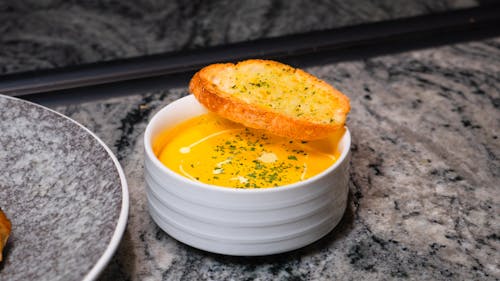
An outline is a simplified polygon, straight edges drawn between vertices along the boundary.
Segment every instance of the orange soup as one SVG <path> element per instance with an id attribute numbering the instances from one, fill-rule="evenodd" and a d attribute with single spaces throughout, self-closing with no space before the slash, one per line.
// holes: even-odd
<path id="1" fill-rule="evenodd" d="M 261 130 L 250 129 L 240 124 L 229 121 L 211 112 L 188 120 L 162 133 L 155 140 L 153 146 L 154 153 L 165 166 L 179 174 L 192 180 L 223 187 L 246 188 L 265 188 L 286 185 L 305 180 L 320 173 L 329 167 L 336 161 L 340 154 L 337 148 L 338 143 L 344 132 L 343 130 L 325 139 L 309 142 L 288 139 L 273 135 Z"/>

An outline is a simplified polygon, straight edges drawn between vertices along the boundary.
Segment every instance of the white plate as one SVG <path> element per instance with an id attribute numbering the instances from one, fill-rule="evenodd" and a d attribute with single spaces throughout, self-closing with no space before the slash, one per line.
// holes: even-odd
<path id="1" fill-rule="evenodd" d="M 118 161 L 106 145 L 87 129 L 74 121 L 49 109 L 24 101 L 0 95 L 0 206 L 12 222 L 12 232 L 4 252 L 4 261 L 0 263 L 0 280 L 94 280 L 108 263 L 117 248 L 125 229 L 128 213 L 129 201 L 126 180 Z"/>

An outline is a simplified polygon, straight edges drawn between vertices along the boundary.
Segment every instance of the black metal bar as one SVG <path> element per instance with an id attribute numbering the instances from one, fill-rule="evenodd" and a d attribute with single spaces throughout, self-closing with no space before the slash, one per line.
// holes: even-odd
<path id="1" fill-rule="evenodd" d="M 271 38 L 194 50 L 175 52 L 157 55 L 83 65 L 50 70 L 39 71 L 11 74 L 0 76 L 0 93 L 15 96 L 24 96 L 29 94 L 60 90 L 157 76 L 190 72 L 210 63 L 226 61 L 237 61 L 250 58 L 284 59 L 289 60 L 294 57 L 315 54 L 323 52 L 344 52 L 349 49 L 362 47 L 379 46 L 383 43 L 398 42 L 415 40 L 465 31 L 481 32 L 487 28 L 489 36 L 500 35 L 500 28 L 494 28 L 500 26 L 500 5 L 490 5 L 488 6 L 429 15 L 360 25 L 335 29 Z"/>

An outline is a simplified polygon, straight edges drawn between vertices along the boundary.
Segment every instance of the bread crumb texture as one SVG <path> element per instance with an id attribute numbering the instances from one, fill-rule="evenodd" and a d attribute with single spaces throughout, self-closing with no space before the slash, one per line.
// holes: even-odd
<path id="1" fill-rule="evenodd" d="M 274 61 L 253 59 L 234 64 L 229 63 L 209 65 L 195 74 L 190 83 L 190 90 L 203 105 L 224 117 L 252 128 L 265 129 L 276 135 L 297 139 L 310 140 L 323 138 L 343 127 L 350 108 L 349 101 L 347 97 L 327 83 L 302 70 Z"/>

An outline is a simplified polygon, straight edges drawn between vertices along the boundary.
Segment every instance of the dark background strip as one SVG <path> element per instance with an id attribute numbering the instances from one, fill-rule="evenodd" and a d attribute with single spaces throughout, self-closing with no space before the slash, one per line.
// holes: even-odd
<path id="1" fill-rule="evenodd" d="M 123 86 L 134 82 L 136 87 L 163 84 L 167 76 L 172 78 L 170 84 L 178 82 L 185 83 L 190 75 L 202 66 L 217 62 L 237 61 L 249 58 L 263 58 L 279 60 L 300 67 L 344 60 L 369 57 L 375 55 L 470 40 L 475 40 L 500 35 L 500 5 L 488 5 L 488 6 L 431 15 L 361 25 L 336 29 L 258 40 L 203 49 L 98 63 L 51 70 L 11 74 L 0 76 L 0 94 L 15 96 L 34 101 L 56 95 L 78 95 L 80 91 L 64 91 L 70 89 L 93 86 L 98 87 L 96 93 L 103 93 L 102 86 L 116 85 L 116 82 L 126 82 Z"/>

